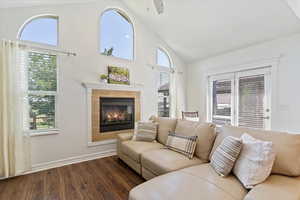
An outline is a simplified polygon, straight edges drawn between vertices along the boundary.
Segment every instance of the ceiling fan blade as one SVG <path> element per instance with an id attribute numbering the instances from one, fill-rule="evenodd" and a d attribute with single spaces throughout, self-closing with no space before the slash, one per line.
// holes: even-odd
<path id="1" fill-rule="evenodd" d="M 162 14 L 164 11 L 164 4 L 163 0 L 153 0 L 156 10 L 158 14 Z"/>

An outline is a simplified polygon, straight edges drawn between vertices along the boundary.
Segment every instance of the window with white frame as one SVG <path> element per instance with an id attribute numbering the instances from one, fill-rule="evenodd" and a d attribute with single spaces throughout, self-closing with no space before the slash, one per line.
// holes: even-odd
<path id="1" fill-rule="evenodd" d="M 210 76 L 209 78 L 208 97 L 208 121 L 212 122 L 218 125 L 231 125 L 250 128 L 265 129 L 270 129 L 271 112 L 270 107 L 270 97 L 271 99 L 270 91 L 271 83 L 270 79 L 271 73 L 271 67 L 266 67 L 264 68 L 230 73 L 226 74 Z"/>
<path id="2" fill-rule="evenodd" d="M 28 52 L 28 89 L 29 111 L 29 130 L 47 130 L 56 128 L 56 108 L 57 86 L 57 59 L 56 55 L 53 55 L 36 52 Z"/>
<path id="3" fill-rule="evenodd" d="M 44 52 L 33 51 L 27 52 L 26 61 L 27 83 L 28 89 L 27 93 L 28 101 L 28 112 L 29 120 L 26 126 L 30 128 L 28 129 L 33 132 L 42 132 L 52 130 L 57 128 L 56 112 L 58 83 L 57 82 L 57 55 Z M 29 21 L 29 22 L 22 27 L 19 37 L 19 39 L 37 43 L 57 46 L 57 40 L 58 30 L 57 28 L 58 18 L 46 16 L 44 17 L 38 17 Z"/>
<path id="4" fill-rule="evenodd" d="M 114 9 L 109 9 L 103 13 L 101 17 L 100 32 L 100 48 L 101 54 L 108 56 L 112 56 L 129 60 L 133 60 L 134 52 L 134 32 L 133 25 L 128 17 L 122 12 L 118 10 Z"/>
<path id="5" fill-rule="evenodd" d="M 170 81 L 171 63 L 170 59 L 167 53 L 163 50 L 159 48 L 157 50 L 157 58 L 156 63 L 159 69 L 159 77 L 158 96 L 158 116 L 163 117 L 169 117 L 170 115 Z"/>

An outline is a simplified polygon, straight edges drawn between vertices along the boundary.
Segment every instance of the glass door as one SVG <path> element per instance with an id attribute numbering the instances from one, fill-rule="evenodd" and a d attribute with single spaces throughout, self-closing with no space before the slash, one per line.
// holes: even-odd
<path id="1" fill-rule="evenodd" d="M 221 125 L 233 125 L 234 119 L 234 107 L 233 109 L 234 101 L 234 74 L 228 74 L 226 75 L 211 77 L 210 86 L 210 108 L 211 112 L 209 116 L 210 121 L 216 124 Z"/>
<path id="2" fill-rule="evenodd" d="M 209 78 L 208 101 L 208 120 L 218 125 L 231 125 L 249 128 L 266 129 L 271 129 L 271 109 L 270 104 L 271 96 L 270 92 L 271 88 L 270 78 L 271 74 L 271 67 L 267 67 L 258 69 L 213 76 Z"/>
<path id="3" fill-rule="evenodd" d="M 271 114 L 270 103 L 270 78 L 271 72 L 269 67 L 264 69 L 247 71 L 248 72 L 240 72 L 236 74 L 236 103 L 237 101 L 236 110 L 236 125 L 241 127 L 263 129 L 270 129 Z"/>

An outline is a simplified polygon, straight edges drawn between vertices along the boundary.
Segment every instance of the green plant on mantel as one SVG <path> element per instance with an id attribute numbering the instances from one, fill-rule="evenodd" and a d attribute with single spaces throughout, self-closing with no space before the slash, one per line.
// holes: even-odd
<path id="1" fill-rule="evenodd" d="M 109 77 L 105 74 L 101 74 L 100 77 L 101 80 L 107 80 L 108 78 Z"/>

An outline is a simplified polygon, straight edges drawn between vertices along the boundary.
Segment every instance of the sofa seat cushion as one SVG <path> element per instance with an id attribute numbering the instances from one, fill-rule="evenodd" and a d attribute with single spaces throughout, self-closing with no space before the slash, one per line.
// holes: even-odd
<path id="1" fill-rule="evenodd" d="M 222 177 L 218 175 L 210 165 L 211 164 L 201 164 L 203 165 L 199 165 L 179 170 L 183 172 L 199 178 L 208 182 L 216 186 L 221 189 L 228 194 L 236 199 L 243 199 L 243 198 L 247 193 L 247 189 L 243 187 L 243 186 L 240 182 L 235 176 L 231 174 L 225 177 Z"/>
<path id="2" fill-rule="evenodd" d="M 299 200 L 300 198 L 300 177 L 290 177 L 278 175 L 271 175 L 266 181 L 256 186 L 246 195 L 245 200 L 277 200 Z"/>
<path id="3" fill-rule="evenodd" d="M 141 161 L 143 167 L 155 174 L 158 175 L 164 174 L 169 172 L 187 167 L 204 163 L 199 158 L 195 157 L 191 159 L 188 158 L 184 155 L 174 151 L 165 148 L 163 149 L 159 149 L 148 151 L 142 154 Z"/>
<path id="4" fill-rule="evenodd" d="M 140 163 L 140 155 L 144 152 L 151 150 L 163 148 L 164 146 L 161 144 L 157 142 L 149 142 L 137 141 L 129 140 L 131 141 L 126 141 L 122 142 L 121 147 L 122 153 L 123 153 L 128 156 L 135 161 L 139 163 Z"/>
<path id="5" fill-rule="evenodd" d="M 168 200 L 166 199 L 179 200 L 185 199 L 192 200 L 242 200 L 246 194 L 246 190 L 242 188 L 241 184 L 239 184 L 237 180 L 232 177 L 220 178 L 212 169 L 210 170 L 208 169 L 209 165 L 201 170 L 198 174 L 196 173 L 197 169 L 185 171 L 181 170 L 169 173 L 152 179 L 136 187 L 131 190 L 129 196 L 129 200 Z M 203 173 L 208 173 L 208 178 L 203 178 L 204 174 Z M 233 192 L 228 192 L 229 188 Z M 235 193 L 237 191 L 242 191 Z"/>

